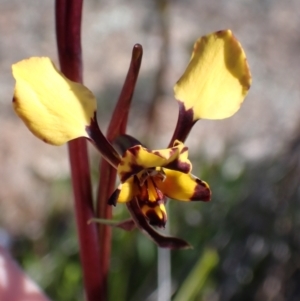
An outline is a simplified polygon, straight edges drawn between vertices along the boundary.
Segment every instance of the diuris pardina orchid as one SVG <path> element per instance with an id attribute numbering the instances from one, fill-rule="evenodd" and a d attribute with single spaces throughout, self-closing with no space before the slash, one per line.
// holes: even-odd
<path id="1" fill-rule="evenodd" d="M 168 148 L 159 150 L 149 150 L 131 136 L 123 135 L 115 139 L 115 143 L 121 150 L 121 155 L 104 136 L 98 126 L 96 116 L 97 107 L 95 98 L 91 91 L 81 84 L 70 81 L 57 69 L 49 58 L 43 57 L 33 57 L 19 62 L 13 65 L 13 75 L 16 80 L 13 102 L 14 110 L 34 135 L 46 142 L 55 145 L 60 145 L 79 137 L 86 137 L 97 147 L 101 154 L 117 171 L 121 183 L 109 199 L 108 204 L 126 203 L 133 220 L 115 225 L 124 228 L 130 228 L 135 225 L 145 232 L 161 247 L 176 248 L 185 248 L 189 246 L 185 241 L 177 238 L 163 236 L 154 230 L 150 225 L 164 227 L 167 220 L 165 205 L 167 198 L 183 201 L 210 201 L 211 194 L 208 184 L 191 174 L 192 165 L 188 158 L 188 149 L 183 143 L 196 121 L 200 119 L 222 119 L 232 116 L 240 107 L 250 87 L 251 77 L 245 54 L 240 44 L 229 30 L 223 30 L 203 37 L 196 41 L 190 61 L 184 73 L 174 87 L 175 97 L 179 104 L 179 115 L 177 125 Z"/>

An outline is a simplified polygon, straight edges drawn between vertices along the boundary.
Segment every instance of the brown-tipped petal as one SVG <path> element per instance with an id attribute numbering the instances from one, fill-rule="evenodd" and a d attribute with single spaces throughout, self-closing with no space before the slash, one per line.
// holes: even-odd
<path id="1" fill-rule="evenodd" d="M 209 187 L 207 183 L 201 180 L 190 174 L 187 174 L 176 171 L 165 169 L 166 178 L 165 181 L 156 181 L 157 188 L 165 195 L 170 198 L 181 201 L 209 201 L 211 197 L 211 192 Z"/>
<path id="2" fill-rule="evenodd" d="M 140 202 L 140 206 L 141 210 L 144 215 L 149 221 L 150 225 L 155 226 L 160 228 L 164 228 L 167 221 L 167 215 L 165 207 L 163 203 L 153 202 L 147 202 L 146 204 L 142 202 Z"/>

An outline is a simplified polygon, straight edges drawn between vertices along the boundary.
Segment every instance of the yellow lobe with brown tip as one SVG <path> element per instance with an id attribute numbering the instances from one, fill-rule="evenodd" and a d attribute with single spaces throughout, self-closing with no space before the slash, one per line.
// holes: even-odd
<path id="1" fill-rule="evenodd" d="M 251 85 L 251 75 L 243 48 L 234 36 L 230 30 L 222 30 L 200 38 L 195 44 L 193 53 L 189 65 L 180 79 L 179 79 L 174 88 L 175 98 L 179 101 L 183 103 L 185 110 L 193 110 L 193 120 L 204 119 L 221 119 L 229 117 L 238 111 Z"/>
<path id="2" fill-rule="evenodd" d="M 91 91 L 81 84 L 69 80 L 58 70 L 50 59 L 46 57 L 33 57 L 16 63 L 12 66 L 13 74 L 16 81 L 13 102 L 13 106 L 16 113 L 21 118 L 32 133 L 45 142 L 55 145 L 61 145 L 73 139 L 83 136 L 87 137 L 86 128 L 90 123 L 96 111 L 96 100 Z"/>

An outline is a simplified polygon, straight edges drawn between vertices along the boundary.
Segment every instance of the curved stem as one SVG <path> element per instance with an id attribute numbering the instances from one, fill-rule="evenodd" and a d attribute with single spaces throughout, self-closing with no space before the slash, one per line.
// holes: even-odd
<path id="1" fill-rule="evenodd" d="M 175 130 L 168 147 L 172 147 L 175 140 L 178 140 L 184 143 L 186 139 L 192 128 L 196 122 L 198 120 L 194 121 L 193 118 L 193 111 L 191 110 L 185 110 L 183 103 L 179 102 L 179 112 L 178 119 Z"/>

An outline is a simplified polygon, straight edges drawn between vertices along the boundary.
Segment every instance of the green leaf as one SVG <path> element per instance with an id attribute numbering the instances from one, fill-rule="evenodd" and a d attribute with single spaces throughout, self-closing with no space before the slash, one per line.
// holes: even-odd
<path id="1" fill-rule="evenodd" d="M 197 262 L 195 266 L 183 283 L 179 289 L 173 301 L 181 301 L 183 300 L 190 301 L 194 300 L 196 296 L 200 293 L 203 288 L 206 281 L 212 271 L 218 263 L 219 259 L 217 252 L 213 249 L 205 249 L 202 255 Z"/>

